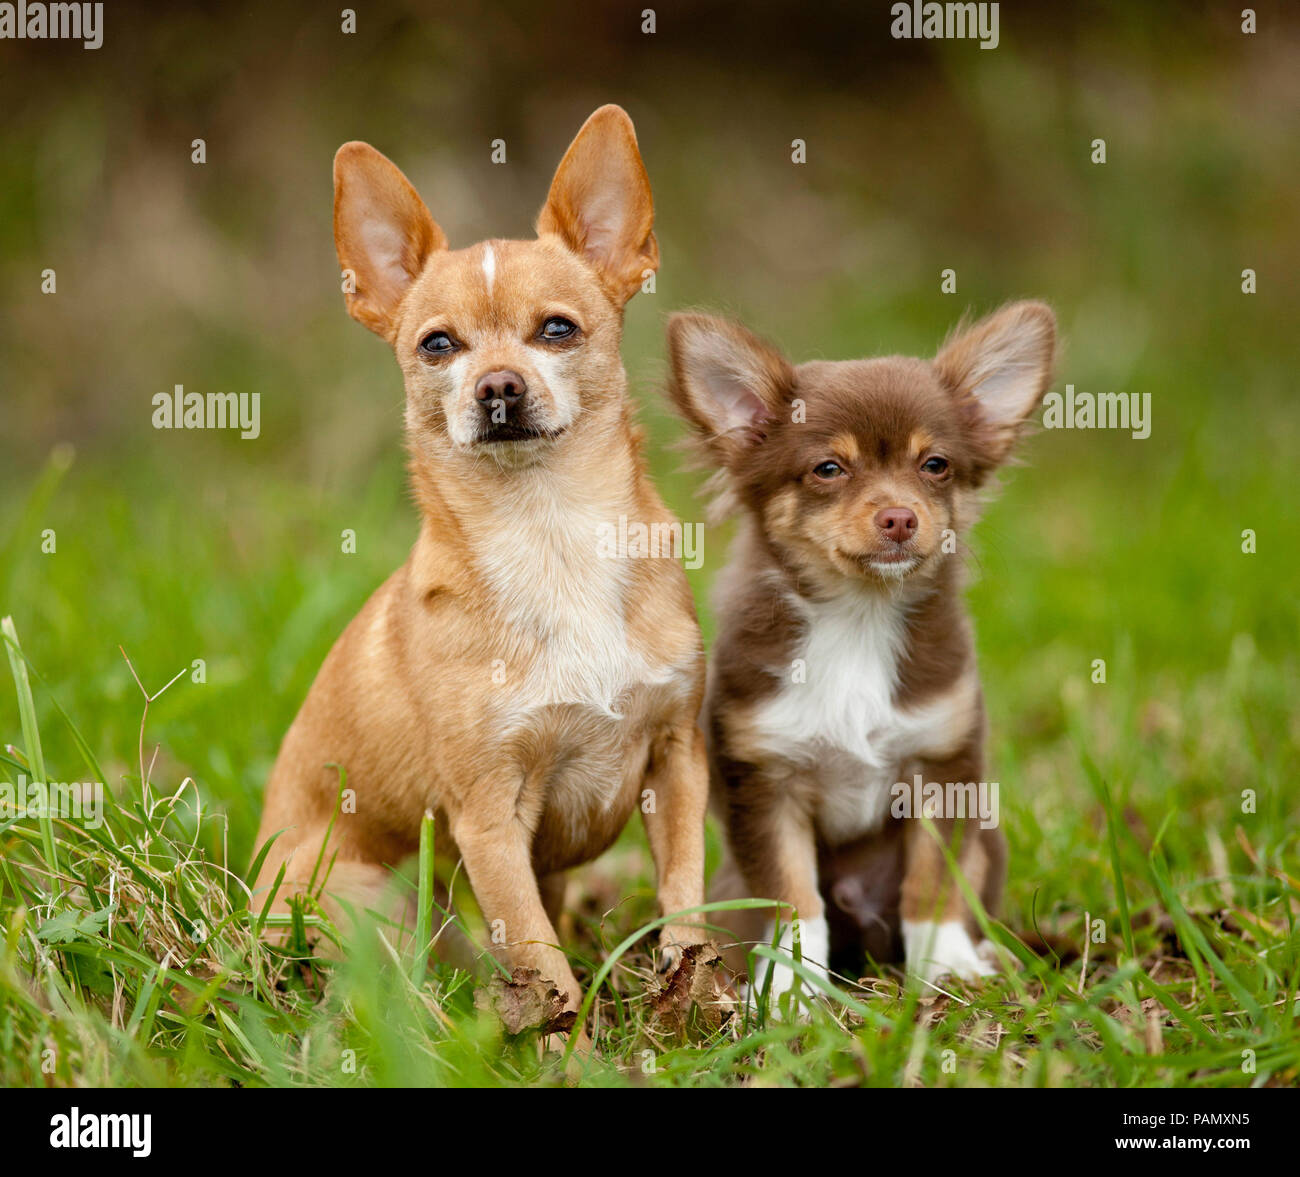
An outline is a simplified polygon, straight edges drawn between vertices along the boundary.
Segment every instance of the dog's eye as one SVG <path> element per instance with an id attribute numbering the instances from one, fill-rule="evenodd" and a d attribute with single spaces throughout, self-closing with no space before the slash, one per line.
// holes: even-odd
<path id="1" fill-rule="evenodd" d="M 843 469 L 837 462 L 831 461 L 825 461 L 814 467 L 813 472 L 814 476 L 820 479 L 826 480 L 830 480 L 838 477 L 845 473 Z"/>
<path id="2" fill-rule="evenodd" d="M 947 471 L 949 467 L 949 463 L 947 459 L 933 455 L 922 464 L 921 469 L 925 473 L 933 475 L 941 475 Z"/>
<path id="3" fill-rule="evenodd" d="M 545 321 L 539 333 L 539 337 L 544 340 L 555 341 L 568 338 L 576 333 L 578 329 L 574 323 L 564 317 L 554 316 Z"/>
<path id="4" fill-rule="evenodd" d="M 431 355 L 444 355 L 456 350 L 458 346 L 446 331 L 434 331 L 427 336 L 420 342 L 420 350 Z"/>

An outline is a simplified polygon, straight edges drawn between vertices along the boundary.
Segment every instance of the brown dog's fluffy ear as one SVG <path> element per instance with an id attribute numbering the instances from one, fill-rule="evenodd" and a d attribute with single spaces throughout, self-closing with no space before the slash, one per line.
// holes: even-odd
<path id="1" fill-rule="evenodd" d="M 966 410 L 979 447 L 989 464 L 997 465 L 1006 459 L 1023 423 L 1041 402 L 1050 382 L 1055 358 L 1056 323 L 1052 310 L 1043 302 L 1023 301 L 1007 305 L 967 329 L 959 329 L 935 356 L 934 365 L 941 379 Z"/>
<path id="2" fill-rule="evenodd" d="M 795 382 L 794 368 L 778 350 L 735 322 L 704 315 L 681 313 L 670 316 L 667 328 L 671 364 L 670 395 L 680 412 L 695 426 L 712 452 L 727 465 L 762 437 L 764 424 L 788 412 Z"/>
<path id="3" fill-rule="evenodd" d="M 354 319 L 391 342 L 396 334 L 398 323 L 397 311 L 410 284 L 419 274 L 431 253 L 447 247 L 447 239 L 408 180 L 392 162 L 367 143 L 355 141 L 343 144 L 334 160 L 334 235 L 340 265 L 352 280 L 344 286 L 348 311 Z"/>
<path id="4" fill-rule="evenodd" d="M 557 168 L 546 203 L 540 213 L 537 224 L 538 235 L 553 234 L 592 265 L 613 302 L 621 307 L 637 292 L 646 276 L 659 268 L 659 250 L 653 231 L 653 203 L 649 181 L 639 152 L 634 127 L 627 113 L 614 104 L 596 109 L 579 131 Z"/>

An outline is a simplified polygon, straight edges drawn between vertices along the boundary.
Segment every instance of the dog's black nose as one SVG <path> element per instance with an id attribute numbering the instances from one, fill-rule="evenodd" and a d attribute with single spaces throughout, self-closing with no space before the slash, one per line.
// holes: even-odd
<path id="1" fill-rule="evenodd" d="M 917 516 L 911 510 L 903 508 L 889 508 L 879 511 L 876 515 L 874 521 L 885 537 L 899 543 L 903 543 L 912 537 L 918 525 Z"/>
<path id="2" fill-rule="evenodd" d="M 507 408 L 511 408 L 523 398 L 527 390 L 526 384 L 522 376 L 512 370 L 493 370 L 480 377 L 475 386 L 475 397 L 490 412 L 494 402 L 501 402 Z"/>

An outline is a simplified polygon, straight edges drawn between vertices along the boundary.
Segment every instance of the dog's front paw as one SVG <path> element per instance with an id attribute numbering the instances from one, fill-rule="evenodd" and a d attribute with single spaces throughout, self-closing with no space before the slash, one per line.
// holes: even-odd
<path id="1" fill-rule="evenodd" d="M 661 943 L 655 952 L 655 971 L 662 978 L 668 977 L 679 969 L 683 956 L 684 946 L 676 943 L 666 944 Z"/>
<path id="2" fill-rule="evenodd" d="M 798 936 L 794 933 L 797 925 L 786 925 L 777 950 L 793 958 L 795 941 L 798 939 L 803 968 L 822 980 L 828 979 L 826 963 L 829 955 L 829 930 L 825 918 L 797 921 Z M 781 1016 L 781 998 L 799 983 L 805 993 L 818 991 L 801 978 L 790 965 L 757 957 L 754 971 L 756 975 L 750 989 L 757 1001 L 766 985 L 768 992 L 768 1009 L 773 1016 Z M 769 924 L 764 943 L 771 945 L 775 929 Z"/>
<path id="3" fill-rule="evenodd" d="M 934 982 L 948 973 L 968 981 L 998 973 L 993 945 L 987 940 L 976 946 L 963 924 L 957 920 L 940 922 L 903 920 L 902 925 L 907 971 L 928 982 Z"/>
<path id="4" fill-rule="evenodd" d="M 658 948 L 655 955 L 655 968 L 660 977 L 666 977 L 675 972 L 682 962 L 684 949 L 688 946 L 705 943 L 710 939 L 707 929 L 701 926 L 686 924 L 666 925 L 661 931 Z"/>

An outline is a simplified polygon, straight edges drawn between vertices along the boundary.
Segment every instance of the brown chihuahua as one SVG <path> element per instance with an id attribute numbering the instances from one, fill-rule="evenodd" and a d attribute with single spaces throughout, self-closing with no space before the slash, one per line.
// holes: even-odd
<path id="1" fill-rule="evenodd" d="M 310 884 L 319 858 L 331 866 L 324 889 L 325 909 L 345 915 L 365 906 L 410 922 L 387 892 L 391 866 L 413 854 L 425 811 L 435 814 L 438 856 L 462 860 L 476 899 L 507 962 L 539 969 L 577 1009 L 581 992 L 555 932 L 566 870 L 601 855 L 639 805 L 644 815 L 664 915 L 702 903 L 708 765 L 697 719 L 705 683 L 701 639 L 684 571 L 676 559 L 601 559 L 599 535 L 625 518 L 652 526 L 677 526 L 647 478 L 619 355 L 624 305 L 658 266 L 651 193 L 630 119 L 619 107 L 606 105 L 589 117 L 559 165 L 533 241 L 491 240 L 455 251 L 404 175 L 364 142 L 345 143 L 334 164 L 334 231 L 350 315 L 390 343 L 405 378 L 407 445 L 421 528 L 408 560 L 375 593 L 333 646 L 284 741 L 269 784 L 258 844 L 281 831 L 257 880 L 264 889 L 287 867 L 277 906 Z M 659 966 L 667 971 L 706 931 L 688 919 L 662 929 Z M 339 795 L 339 765 L 351 797 L 328 833 Z"/>
<path id="2" fill-rule="evenodd" d="M 982 803 L 990 786 L 983 781 L 984 712 L 955 541 L 974 520 L 979 491 L 1009 455 L 1022 424 L 1047 390 L 1055 349 L 1055 317 L 1041 302 L 1012 304 L 950 340 L 933 361 L 898 357 L 794 365 L 737 324 L 698 315 L 675 315 L 669 325 L 674 403 L 701 434 L 710 463 L 720 466 L 721 508 L 741 514 L 732 559 L 718 581 L 718 626 L 705 709 L 714 805 L 725 820 L 729 854 L 713 887 L 713 900 L 749 895 L 781 901 L 782 907 L 719 916 L 735 937 L 727 962 L 740 974 L 751 944 L 776 940 L 773 911 L 788 923 L 779 943 L 788 950 L 798 940 L 806 966 L 823 971 L 833 957 L 861 966 L 864 951 L 887 961 L 901 949 L 909 971 L 931 980 L 948 971 L 970 978 L 993 971 L 992 944 L 976 944 L 977 926 L 953 881 L 935 832 L 951 843 L 968 884 L 991 913 L 997 909 L 1005 874 L 1005 841 Z M 783 965 L 770 969 L 774 996 L 792 987 L 794 971 Z"/>

